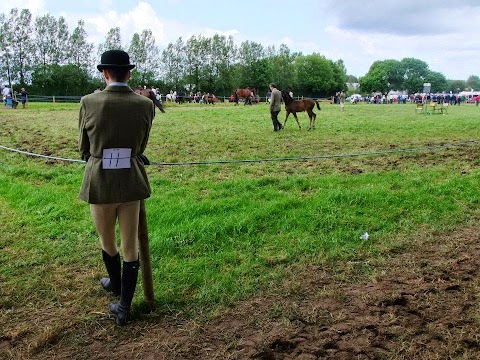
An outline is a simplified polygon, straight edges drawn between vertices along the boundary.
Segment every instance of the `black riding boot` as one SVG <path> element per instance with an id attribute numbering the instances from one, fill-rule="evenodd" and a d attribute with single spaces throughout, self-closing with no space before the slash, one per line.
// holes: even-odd
<path id="1" fill-rule="evenodd" d="M 105 290 L 113 293 L 118 296 L 121 292 L 121 262 L 119 252 L 114 257 L 110 256 L 102 249 L 102 257 L 106 267 L 109 278 L 102 278 L 100 281 L 102 286 Z"/>
<path id="2" fill-rule="evenodd" d="M 139 260 L 132 262 L 123 262 L 123 269 L 121 285 L 121 293 L 120 302 L 109 305 L 110 312 L 115 315 L 115 319 L 117 324 L 122 326 L 126 324 L 128 320 L 130 309 L 131 304 L 134 296 L 138 276 L 139 264 Z"/>

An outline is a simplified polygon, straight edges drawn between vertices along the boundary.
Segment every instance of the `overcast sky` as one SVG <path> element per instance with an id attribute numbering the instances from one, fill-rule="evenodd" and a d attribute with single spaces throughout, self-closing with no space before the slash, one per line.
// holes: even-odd
<path id="1" fill-rule="evenodd" d="M 343 59 L 349 75 L 364 76 L 374 61 L 410 57 L 425 61 L 432 71 L 442 72 L 448 79 L 466 80 L 470 75 L 480 76 L 480 0 L 433 1 L 403 0 L 397 1 L 361 0 L 277 0 L 228 1 L 202 0 L 78 0 L 25 0 L 21 2 L 0 1 L 0 13 L 8 14 L 12 7 L 27 8 L 36 16 L 48 13 L 56 17 L 63 16 L 69 25 L 70 33 L 77 25 L 78 20 L 83 19 L 90 43 L 102 43 L 109 28 L 121 27 L 123 43 L 127 46 L 134 32 L 151 29 L 161 50 L 182 36 L 185 41 L 193 35 L 214 36 L 212 34 L 231 35 L 238 44 L 245 40 L 259 42 L 265 46 L 285 44 L 293 51 L 300 51 L 304 54 L 319 53 L 332 60 Z"/>

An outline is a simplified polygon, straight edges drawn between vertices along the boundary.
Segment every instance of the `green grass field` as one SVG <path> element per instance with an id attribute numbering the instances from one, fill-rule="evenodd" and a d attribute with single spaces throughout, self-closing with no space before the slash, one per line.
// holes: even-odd
<path id="1" fill-rule="evenodd" d="M 361 261 L 393 249 L 400 251 L 419 234 L 442 234 L 478 216 L 480 192 L 479 142 L 463 146 L 445 146 L 480 141 L 480 109 L 474 106 L 450 107 L 447 115 L 415 114 L 414 105 L 347 105 L 345 114 L 336 105 L 322 104 L 322 110 L 317 112 L 316 131 L 307 131 L 307 114 L 299 114 L 302 130 L 290 116 L 284 131 L 273 133 L 267 105 L 241 106 L 226 104 L 209 105 L 168 105 L 165 114 L 157 113 L 146 154 L 154 164 L 147 168 L 154 194 L 146 201 L 157 311 L 153 314 L 207 314 L 273 286 L 295 269 L 311 263 L 320 264 L 335 259 Z M 0 322 L 9 326 L 9 331 L 22 332 L 22 320 L 38 312 L 60 311 L 70 323 L 94 322 L 107 303 L 97 280 L 105 275 L 96 233 L 89 214 L 88 206 L 77 198 L 83 174 L 83 164 L 36 158 L 0 149 L 0 285 Z M 79 159 L 76 145 L 78 104 L 32 104 L 26 109 L 0 109 L 0 145 L 35 153 L 70 159 Z M 140 283 L 135 297 L 136 315 L 142 317 L 142 291 Z M 367 242 L 359 238 L 365 231 L 371 235 Z M 301 157 L 320 157 L 316 159 L 282 160 Z M 367 260 L 361 271 L 370 271 Z M 239 160 L 270 160 L 243 163 Z"/>

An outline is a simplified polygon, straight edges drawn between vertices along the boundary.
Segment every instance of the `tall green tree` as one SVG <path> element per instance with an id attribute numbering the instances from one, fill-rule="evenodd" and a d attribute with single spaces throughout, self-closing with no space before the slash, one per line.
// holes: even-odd
<path id="1" fill-rule="evenodd" d="M 2 13 L 0 16 L 0 80 L 2 80 L 2 83 L 9 84 L 11 87 L 10 80 L 11 76 L 10 71 L 11 58 L 12 54 L 9 46 L 10 42 L 9 41 L 9 28 L 6 16 Z"/>
<path id="2" fill-rule="evenodd" d="M 35 18 L 34 30 L 35 28 L 35 35 L 33 44 L 37 61 L 37 66 L 44 66 L 54 64 L 62 64 L 68 57 L 68 27 L 64 18 L 60 16 L 58 20 L 49 14 Z"/>
<path id="3" fill-rule="evenodd" d="M 202 37 L 201 36 L 199 44 L 201 67 L 200 80 L 199 85 L 199 89 L 203 92 L 214 92 L 216 80 L 216 69 L 214 63 L 213 53 L 212 38 Z"/>
<path id="4" fill-rule="evenodd" d="M 32 43 L 31 39 L 32 25 L 32 15 L 28 9 L 24 9 L 19 12 L 16 8 L 10 11 L 10 16 L 7 21 L 3 30 L 7 47 L 7 50 L 10 55 L 7 61 L 9 62 L 11 78 L 14 83 L 24 86 L 30 81 L 30 72 L 32 61 Z"/>
<path id="5" fill-rule="evenodd" d="M 315 97 L 329 95 L 336 90 L 338 91 L 338 83 L 335 78 L 335 73 L 332 61 L 317 53 L 314 53 L 310 55 L 302 55 L 297 57 L 295 62 L 297 77 L 297 87 L 296 91 L 305 95 Z"/>
<path id="6" fill-rule="evenodd" d="M 332 66 L 334 74 L 335 87 L 335 91 L 337 89 L 341 89 L 346 90 L 347 88 L 347 71 L 344 62 L 340 59 L 335 62 L 332 62 Z M 333 90 L 329 93 L 333 95 Z"/>
<path id="7" fill-rule="evenodd" d="M 94 47 L 95 46 L 87 41 L 87 33 L 84 27 L 85 24 L 83 20 L 79 20 L 77 27 L 73 31 L 69 38 L 68 45 L 68 55 L 67 62 L 75 65 L 82 69 L 89 71 L 92 69 L 92 65 L 95 59 L 92 55 Z"/>
<path id="8" fill-rule="evenodd" d="M 442 73 L 431 71 L 429 71 L 425 79 L 426 82 L 431 84 L 431 92 L 433 93 L 437 93 L 444 92 L 448 90 L 448 83 L 446 78 Z"/>
<path id="9" fill-rule="evenodd" d="M 54 63 L 64 64 L 67 58 L 68 58 L 69 32 L 68 26 L 64 17 L 60 16 L 57 21 L 57 30 L 56 35 L 53 39 L 52 47 L 57 50 L 52 52 L 54 56 L 53 59 Z"/>
<path id="10" fill-rule="evenodd" d="M 184 47 L 185 53 L 184 59 L 185 63 L 185 76 L 184 80 L 189 90 L 196 92 L 198 91 L 202 91 L 202 77 L 205 70 L 207 48 L 208 44 L 200 34 L 199 36 L 193 36 L 187 40 Z"/>
<path id="11" fill-rule="evenodd" d="M 466 81 L 464 80 L 448 80 L 447 83 L 447 90 L 452 92 L 455 93 L 462 91 L 463 91 L 467 88 Z"/>
<path id="12" fill-rule="evenodd" d="M 271 81 L 273 72 L 272 67 L 271 61 L 267 58 L 263 58 L 253 63 L 250 67 L 250 72 L 251 70 L 250 77 L 251 77 L 250 84 L 256 89 L 259 94 L 266 94 L 267 91 L 269 91 L 268 85 Z"/>
<path id="13" fill-rule="evenodd" d="M 123 47 L 121 37 L 121 32 L 120 27 L 110 28 L 105 37 L 105 41 L 99 44 L 97 48 L 97 59 L 96 64 L 100 63 L 101 56 L 105 51 L 112 50 L 123 50 Z M 101 78 L 100 73 L 94 71 L 94 73 L 97 78 Z"/>
<path id="14" fill-rule="evenodd" d="M 159 66 L 158 62 L 159 58 L 159 51 L 155 43 L 155 39 L 151 30 L 144 29 L 141 34 L 135 33 L 132 37 L 128 51 L 130 56 L 131 60 L 136 66 L 132 72 L 132 83 L 135 84 L 142 85 L 140 84 L 151 86 L 155 81 L 156 77 L 158 77 L 158 70 Z"/>
<path id="15" fill-rule="evenodd" d="M 101 54 L 106 51 L 111 50 L 123 50 L 122 42 L 121 37 L 121 32 L 119 27 L 114 27 L 116 28 L 111 28 L 107 33 L 104 42 L 99 44 L 97 53 L 98 55 L 98 59 L 100 59 Z"/>
<path id="16" fill-rule="evenodd" d="M 480 89 L 480 77 L 474 75 L 470 75 L 466 82 L 466 86 L 467 88 L 479 91 Z"/>
<path id="17" fill-rule="evenodd" d="M 211 91 L 218 94 L 225 95 L 229 95 L 233 88 L 234 73 L 233 75 L 235 58 L 237 50 L 232 36 L 226 37 L 215 34 L 211 40 L 211 65 L 212 87 Z"/>
<path id="18" fill-rule="evenodd" d="M 301 54 L 291 52 L 287 45 L 281 44 L 277 52 L 274 47 L 269 50 L 270 55 L 269 58 L 271 62 L 272 68 L 272 77 L 269 82 L 275 83 L 279 88 L 292 90 L 296 88 L 295 63 L 295 58 Z"/>
<path id="19" fill-rule="evenodd" d="M 249 40 L 242 42 L 238 50 L 238 57 L 239 61 L 237 66 L 238 72 L 238 76 L 236 80 L 236 86 L 241 87 L 248 87 L 252 86 L 259 87 L 258 85 L 260 81 L 256 78 L 256 74 L 260 74 L 264 70 L 257 68 L 265 63 L 260 61 L 265 58 L 265 50 L 261 44 Z M 261 83 L 261 87 L 263 88 L 268 86 L 268 78 L 266 83 Z"/>
<path id="20" fill-rule="evenodd" d="M 161 61 L 164 79 L 165 83 L 173 90 L 177 91 L 182 89 L 184 85 L 185 74 L 185 46 L 182 38 L 180 37 L 174 44 L 170 43 L 162 52 Z"/>
<path id="21" fill-rule="evenodd" d="M 362 92 L 367 93 L 380 92 L 387 93 L 391 90 L 400 90 L 403 86 L 404 72 L 400 62 L 398 60 L 390 59 L 389 60 L 375 61 L 371 66 L 367 74 L 360 79 L 360 88 Z"/>
<path id="22" fill-rule="evenodd" d="M 401 66 L 403 73 L 403 85 L 401 89 L 399 88 L 396 90 L 405 90 L 409 93 L 414 93 L 422 91 L 424 82 L 428 82 L 427 78 L 430 72 L 429 68 L 427 63 L 421 60 L 413 58 L 405 58 L 401 60 Z"/>

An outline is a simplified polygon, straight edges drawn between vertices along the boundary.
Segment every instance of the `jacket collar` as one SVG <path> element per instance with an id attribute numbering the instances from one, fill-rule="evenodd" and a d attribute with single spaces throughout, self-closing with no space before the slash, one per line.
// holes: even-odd
<path id="1" fill-rule="evenodd" d="M 115 91 L 119 92 L 126 91 L 133 91 L 127 84 L 121 83 L 112 83 L 105 88 L 106 91 Z"/>

